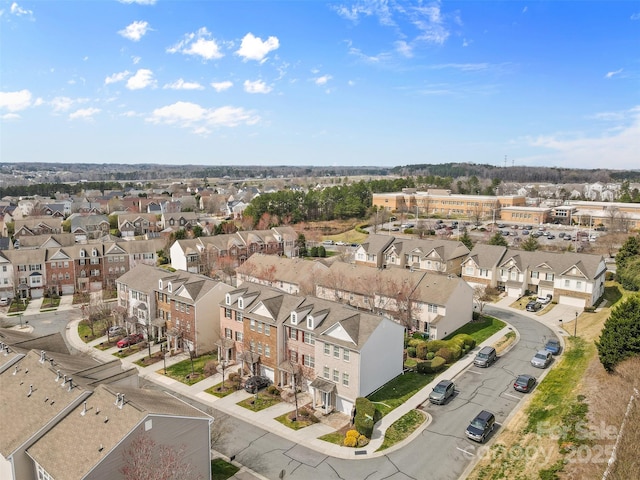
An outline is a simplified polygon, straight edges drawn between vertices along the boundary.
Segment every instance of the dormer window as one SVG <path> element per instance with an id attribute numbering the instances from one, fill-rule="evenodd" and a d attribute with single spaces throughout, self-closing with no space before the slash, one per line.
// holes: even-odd
<path id="1" fill-rule="evenodd" d="M 314 317 L 311 315 L 307 315 L 306 321 L 307 323 L 307 328 L 311 330 L 315 329 L 314 328 Z"/>
<path id="2" fill-rule="evenodd" d="M 171 293 L 172 293 L 172 283 L 170 282 L 168 282 L 167 287 L 168 292 Z"/>
<path id="3" fill-rule="evenodd" d="M 231 305 L 231 295 L 227 293 L 225 296 L 225 304 L 227 305 Z"/>
<path id="4" fill-rule="evenodd" d="M 298 321 L 297 313 L 295 312 L 291 312 L 291 321 L 292 325 L 297 325 Z"/>
<path id="5" fill-rule="evenodd" d="M 86 258 L 86 252 L 83 248 L 79 253 L 80 253 L 80 257 L 84 258 L 85 256 Z"/>
<path id="6" fill-rule="evenodd" d="M 238 299 L 238 308 L 243 309 L 244 307 L 244 301 L 242 297 L 241 297 L 239 298 Z"/>
<path id="7" fill-rule="evenodd" d="M 97 255 L 98 254 L 96 249 L 93 249 L 92 252 L 92 257 L 96 257 Z"/>
<path id="8" fill-rule="evenodd" d="M 164 280 L 160 279 L 159 278 L 158 283 L 159 290 L 163 290 L 163 281 Z"/>

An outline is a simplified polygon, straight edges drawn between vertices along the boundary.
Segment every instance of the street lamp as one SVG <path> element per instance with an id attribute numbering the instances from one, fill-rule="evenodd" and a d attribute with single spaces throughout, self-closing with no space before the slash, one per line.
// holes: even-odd
<path id="1" fill-rule="evenodd" d="M 574 337 L 578 336 L 577 335 L 577 329 L 578 317 L 578 313 L 576 310 L 575 315 L 574 333 Z"/>
<path id="2" fill-rule="evenodd" d="M 168 349 L 166 345 L 162 344 L 161 345 L 161 351 L 163 358 L 164 368 L 164 372 L 165 376 L 167 372 L 166 369 L 166 361 L 167 351 Z"/>

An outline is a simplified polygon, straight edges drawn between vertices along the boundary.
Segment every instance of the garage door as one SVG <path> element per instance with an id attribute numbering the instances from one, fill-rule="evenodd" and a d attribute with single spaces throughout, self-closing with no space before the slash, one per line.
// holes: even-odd
<path id="1" fill-rule="evenodd" d="M 70 285 L 67 284 L 63 285 L 62 286 L 62 294 L 65 295 L 73 294 L 74 292 L 74 285 Z"/>
<path id="2" fill-rule="evenodd" d="M 355 404 L 351 401 L 342 397 L 338 396 L 336 398 L 336 410 L 346 414 L 351 415 L 352 409 L 354 405 Z"/>
<path id="3" fill-rule="evenodd" d="M 263 366 L 261 367 L 262 373 L 262 375 L 267 376 L 265 377 L 269 378 L 273 383 L 275 378 L 274 374 L 274 370 L 275 369 Z"/>
<path id="4" fill-rule="evenodd" d="M 508 288 L 507 289 L 507 296 L 512 297 L 518 298 L 522 295 L 522 291 L 521 288 L 517 287 L 510 287 Z"/>
<path id="5" fill-rule="evenodd" d="M 581 298 L 571 297 L 572 296 L 561 295 L 558 302 L 559 304 L 575 306 L 575 307 L 584 308 L 585 306 L 585 300 Z"/>

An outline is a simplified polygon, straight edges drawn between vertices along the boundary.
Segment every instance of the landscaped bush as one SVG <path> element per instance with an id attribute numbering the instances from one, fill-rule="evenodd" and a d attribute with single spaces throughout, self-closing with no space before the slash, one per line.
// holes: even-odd
<path id="1" fill-rule="evenodd" d="M 473 349 L 476 345 L 476 341 L 472 336 L 467 334 L 462 333 L 454 336 L 453 339 L 462 339 L 465 346 L 469 349 Z"/>
<path id="2" fill-rule="evenodd" d="M 446 347 L 443 347 L 436 352 L 436 356 L 442 358 L 447 362 L 445 363 L 449 364 L 453 363 L 454 359 L 454 355 L 451 349 Z"/>
<path id="3" fill-rule="evenodd" d="M 427 360 L 431 360 L 435 357 L 435 353 L 433 352 L 428 352 L 427 356 Z"/>
<path id="4" fill-rule="evenodd" d="M 217 372 L 217 363 L 215 360 L 211 360 L 206 363 L 203 368 L 203 374 L 208 377 L 216 374 Z"/>
<path id="5" fill-rule="evenodd" d="M 427 348 L 429 352 L 437 352 L 440 348 L 447 347 L 448 345 L 447 341 L 441 340 L 432 340 L 428 342 L 427 343 Z"/>
<path id="6" fill-rule="evenodd" d="M 417 368 L 418 373 L 427 374 L 432 373 L 436 373 L 444 368 L 446 362 L 444 358 L 437 356 L 432 360 L 418 363 Z"/>
<path id="7" fill-rule="evenodd" d="M 346 436 L 343 443 L 345 447 L 356 447 L 357 443 L 357 437 L 352 437 Z"/>
<path id="8" fill-rule="evenodd" d="M 354 426 L 357 431 L 368 438 L 371 438 L 372 432 L 373 432 L 374 420 L 376 413 L 375 405 L 371 401 L 364 397 L 358 397 L 356 400 L 356 414 L 354 422 Z"/>
<path id="9" fill-rule="evenodd" d="M 361 435 L 360 434 L 357 430 L 353 429 L 346 431 L 346 437 L 352 437 L 357 438 Z"/>
<path id="10" fill-rule="evenodd" d="M 407 350 L 407 355 L 411 358 L 416 358 L 417 354 L 416 349 L 415 347 L 408 347 Z"/>
<path id="11" fill-rule="evenodd" d="M 479 321 L 481 317 L 480 313 L 476 311 L 473 311 L 472 314 L 472 320 L 475 321 Z"/>
<path id="12" fill-rule="evenodd" d="M 366 446 L 369 442 L 369 440 L 366 436 L 362 435 L 359 435 L 357 439 L 357 445 L 358 447 L 362 447 Z"/>
<path id="13" fill-rule="evenodd" d="M 420 338 L 411 338 L 407 341 L 407 345 L 410 347 L 416 347 L 416 349 L 418 345 L 425 343 L 424 339 Z"/>
<path id="14" fill-rule="evenodd" d="M 272 395 L 279 395 L 280 393 L 280 391 L 276 385 L 269 385 L 267 388 L 267 392 Z"/>
<path id="15" fill-rule="evenodd" d="M 427 347 L 427 343 L 423 341 L 423 342 L 416 347 L 416 355 L 419 359 L 426 360 L 428 352 Z"/>
<path id="16" fill-rule="evenodd" d="M 240 377 L 240 375 L 236 372 L 232 372 L 228 374 L 228 379 L 233 382 L 238 381 Z"/>

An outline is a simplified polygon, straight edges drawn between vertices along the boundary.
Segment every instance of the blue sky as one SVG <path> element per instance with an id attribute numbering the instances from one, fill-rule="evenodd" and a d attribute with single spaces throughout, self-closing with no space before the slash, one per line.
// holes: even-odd
<path id="1" fill-rule="evenodd" d="M 0 1 L 0 162 L 156 163 L 218 165 L 342 165 L 391 166 L 421 163 L 468 162 L 517 165 L 589 168 L 640 168 L 640 3 L 633 1 L 389 1 L 327 2 L 310 0 L 262 1 L 67 0 L 63 1 Z"/>

